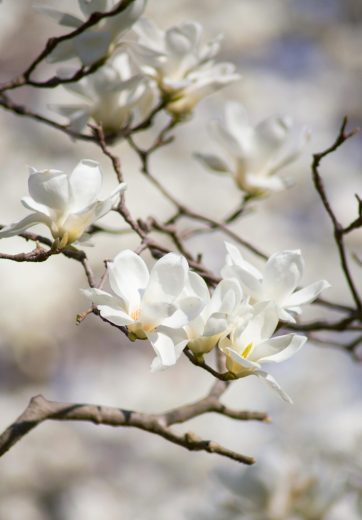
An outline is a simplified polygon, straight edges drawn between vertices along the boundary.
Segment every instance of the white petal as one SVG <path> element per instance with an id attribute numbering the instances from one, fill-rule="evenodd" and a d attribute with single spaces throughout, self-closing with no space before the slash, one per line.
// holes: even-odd
<path id="1" fill-rule="evenodd" d="M 258 369 L 260 369 L 260 365 L 257 363 L 244 358 L 236 351 L 230 347 L 226 347 L 226 353 L 240 366 L 244 368 L 253 372 Z"/>
<path id="2" fill-rule="evenodd" d="M 244 174 L 239 179 L 236 175 L 236 181 L 239 182 L 240 188 L 245 191 L 253 193 L 253 191 L 261 192 L 276 192 L 285 190 L 288 184 L 281 178 L 275 175 L 273 176 L 262 176 L 260 171 L 258 174 L 248 173 L 250 174 Z M 269 172 L 265 172 L 265 174 L 269 174 Z"/>
<path id="3" fill-rule="evenodd" d="M 175 365 L 180 353 L 176 350 L 175 345 L 173 341 L 170 336 L 163 333 L 157 332 L 154 332 L 146 334 L 149 340 L 156 353 L 157 357 L 153 362 L 151 366 L 151 370 L 154 371 L 164 369 L 169 367 Z M 188 342 L 185 340 L 185 344 Z"/>
<path id="4" fill-rule="evenodd" d="M 83 23 L 80 19 L 70 14 L 62 12 L 47 6 L 37 5 L 33 5 L 33 9 L 40 13 L 48 16 L 58 22 L 60 25 L 68 27 L 77 28 Z"/>
<path id="5" fill-rule="evenodd" d="M 242 104 L 235 102 L 231 101 L 226 104 L 225 109 L 225 123 L 228 130 L 241 144 L 245 139 L 249 139 L 252 128 L 250 124 L 247 112 Z"/>
<path id="6" fill-rule="evenodd" d="M 123 310 L 113 308 L 106 305 L 97 305 L 98 309 L 100 312 L 101 316 L 118 326 L 126 326 L 131 324 L 135 322 L 127 313 L 122 311 Z"/>
<path id="7" fill-rule="evenodd" d="M 69 189 L 68 176 L 61 171 L 55 170 L 43 170 L 39 171 L 32 168 L 30 171 L 30 175 L 28 181 L 29 192 L 32 198 L 37 202 L 45 205 L 53 209 L 63 210 L 68 206 L 70 197 Z"/>
<path id="8" fill-rule="evenodd" d="M 173 327 L 172 319 L 173 321 L 175 314 L 177 312 L 177 308 L 174 304 L 168 303 L 155 301 L 153 302 L 142 302 L 141 306 L 140 321 L 147 327 L 155 328 L 161 324 Z M 179 325 L 179 319 L 175 326 L 179 327 L 184 324 L 185 320 L 183 318 L 181 325 Z"/>
<path id="9" fill-rule="evenodd" d="M 193 271 L 189 271 L 186 282 L 186 286 L 187 294 L 194 295 L 196 296 L 206 304 L 210 299 L 210 295 L 208 287 L 206 283 L 202 277 Z"/>
<path id="10" fill-rule="evenodd" d="M 211 154 L 199 153 L 195 153 L 194 156 L 207 167 L 214 171 L 224 173 L 228 173 L 233 169 L 225 160 L 218 156 Z"/>
<path id="11" fill-rule="evenodd" d="M 232 279 L 228 280 L 221 280 L 214 290 L 209 307 L 210 314 L 217 312 L 229 314 L 233 312 L 237 305 L 241 302 L 242 296 L 242 292 L 238 283 L 235 280 Z"/>
<path id="12" fill-rule="evenodd" d="M 60 61 L 64 61 L 75 57 L 75 52 L 73 43 L 73 39 L 60 42 L 46 59 L 51 63 L 55 63 Z"/>
<path id="13" fill-rule="evenodd" d="M 96 305 L 105 305 L 109 307 L 122 308 L 122 301 L 114 296 L 110 294 L 105 291 L 95 288 L 91 288 L 87 289 L 81 289 L 81 292 Z"/>
<path id="14" fill-rule="evenodd" d="M 274 300 L 279 303 L 282 304 L 285 300 L 295 289 L 298 285 L 302 277 L 304 265 L 304 262 L 300 250 L 296 250 L 294 251 L 285 251 L 272 255 L 267 262 L 265 268 L 263 284 L 263 295 L 265 300 Z"/>
<path id="15" fill-rule="evenodd" d="M 104 20 L 104 28 L 111 34 L 113 39 L 120 35 L 131 27 L 139 18 L 142 14 L 145 8 L 147 0 L 134 0 L 128 7 L 117 15 L 109 17 Z"/>
<path id="16" fill-rule="evenodd" d="M 186 259 L 180 255 L 173 253 L 168 253 L 156 262 L 151 271 L 149 283 L 144 294 L 144 301 L 161 301 L 171 303 L 178 297 L 185 285 L 188 269 L 188 265 Z"/>
<path id="17" fill-rule="evenodd" d="M 289 334 L 285 335 L 279 336 L 270 339 L 255 346 L 250 356 L 250 359 L 260 362 L 281 362 L 287 360 L 297 352 L 304 344 L 307 340 L 306 337 L 293 334 Z"/>
<path id="18" fill-rule="evenodd" d="M 4 238 L 14 236 L 37 224 L 42 223 L 50 227 L 51 223 L 49 218 L 42 214 L 38 213 L 33 214 L 29 215 L 24 218 L 20 221 L 16 223 L 6 226 L 0 230 L 0 238 Z"/>
<path id="19" fill-rule="evenodd" d="M 228 257 L 230 260 L 231 265 L 234 264 L 240 266 L 243 270 L 248 272 L 255 278 L 262 281 L 262 275 L 260 271 L 255 267 L 244 259 L 239 249 L 234 245 L 229 242 L 225 241 L 224 243 L 228 253 Z"/>
<path id="20" fill-rule="evenodd" d="M 95 220 L 99 219 L 106 214 L 118 203 L 121 192 L 122 194 L 127 188 L 127 183 L 121 183 L 113 191 L 109 197 L 102 201 L 97 201 L 95 208 Z"/>
<path id="21" fill-rule="evenodd" d="M 297 291 L 292 294 L 285 300 L 284 304 L 287 308 L 305 304 L 310 303 L 316 299 L 321 292 L 332 286 L 326 280 L 322 280 L 313 283 L 302 289 Z"/>
<path id="22" fill-rule="evenodd" d="M 84 65 L 88 66 L 106 57 L 108 53 L 111 42 L 111 37 L 108 32 L 98 31 L 85 31 L 85 32 L 73 38 L 74 47 L 75 51 Z"/>
<path id="23" fill-rule="evenodd" d="M 47 206 L 40 204 L 36 202 L 30 197 L 23 197 L 21 200 L 22 205 L 26 208 L 36 212 L 41 213 L 47 216 L 50 216 L 49 208 Z"/>
<path id="24" fill-rule="evenodd" d="M 264 371 L 260 370 L 257 371 L 253 373 L 261 378 L 264 381 L 268 384 L 268 386 L 278 393 L 278 394 L 282 399 L 290 404 L 293 404 L 293 402 L 289 395 L 284 391 L 273 377 L 268 373 Z"/>
<path id="25" fill-rule="evenodd" d="M 81 211 L 94 202 L 101 189 L 102 181 L 102 175 L 99 167 L 99 163 L 91 160 L 81 160 L 69 176 L 69 181 L 71 196 L 71 210 L 75 212 Z"/>
<path id="26" fill-rule="evenodd" d="M 142 258 L 131 250 L 124 250 L 117 255 L 112 263 L 108 264 L 109 279 L 112 290 L 126 302 L 129 306 L 128 310 L 131 311 L 139 307 L 140 303 L 141 295 L 148 283 L 149 277 L 148 269 Z"/>
<path id="27" fill-rule="evenodd" d="M 208 319 L 205 324 L 205 327 L 203 333 L 204 336 L 211 336 L 218 335 L 227 330 L 228 323 L 224 316 L 220 315 L 212 314 Z"/>
<path id="28" fill-rule="evenodd" d="M 108 0 L 78 0 L 79 6 L 84 15 L 88 18 L 92 13 L 97 12 L 105 12 L 107 9 L 109 4 Z"/>

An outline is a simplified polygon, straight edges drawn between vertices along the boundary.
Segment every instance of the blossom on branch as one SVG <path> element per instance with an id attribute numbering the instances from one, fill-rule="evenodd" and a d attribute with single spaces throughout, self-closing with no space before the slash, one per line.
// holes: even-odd
<path id="1" fill-rule="evenodd" d="M 74 58 L 78 58 L 84 66 L 89 66 L 100 61 L 108 58 L 121 44 L 120 39 L 123 34 L 128 31 L 141 15 L 144 11 L 147 0 L 134 0 L 129 2 L 126 8 L 115 15 L 103 18 L 96 24 L 91 26 L 79 34 L 72 38 L 60 42 L 51 53 L 48 59 L 52 62 L 56 62 L 65 61 Z M 78 0 L 79 7 L 84 18 L 80 18 L 72 14 L 64 13 L 55 9 L 45 6 L 37 6 L 36 9 L 54 19 L 62 26 L 69 27 L 73 30 L 78 28 L 85 23 L 94 12 L 108 12 L 115 8 L 118 3 L 114 0 Z"/>
<path id="2" fill-rule="evenodd" d="M 304 267 L 304 261 L 300 250 L 288 251 L 288 250 L 273 254 L 266 263 L 263 273 L 244 259 L 238 248 L 229 243 L 225 243 L 227 251 L 226 264 L 222 270 L 223 279 L 232 279 L 237 280 L 252 304 L 270 301 L 275 304 L 279 319 L 289 322 L 295 322 L 294 316 L 301 314 L 300 306 L 314 301 L 322 291 L 331 286 L 326 280 L 317 281 L 302 289 L 297 289 L 302 278 Z"/>
<path id="3" fill-rule="evenodd" d="M 195 286 L 200 286 L 200 280 L 194 278 L 199 276 L 190 272 L 186 259 L 182 256 L 174 253 L 167 254 L 156 262 L 150 272 L 142 258 L 131 250 L 124 250 L 117 255 L 112 262 L 108 264 L 109 282 L 114 295 L 99 289 L 88 289 L 83 291 L 97 307 L 102 317 L 116 325 L 126 327 L 130 339 L 148 339 L 155 350 L 156 356 L 151 366 L 153 371 L 174 365 L 188 342 L 182 329 L 187 323 L 198 315 L 204 305 L 203 299 L 198 294 L 201 289 Z M 191 294 L 186 288 L 192 289 Z"/>
<path id="4" fill-rule="evenodd" d="M 254 375 L 261 378 L 286 401 L 292 402 L 290 398 L 282 389 L 273 377 L 269 373 L 262 369 L 261 364 L 265 362 L 280 362 L 289 358 L 293 355 L 303 346 L 307 339 L 306 337 L 293 334 L 272 337 L 277 327 L 279 320 L 278 310 L 274 304 L 270 302 L 255 305 L 255 314 L 246 325 L 243 323 L 232 331 L 229 338 L 222 339 L 219 344 L 220 349 L 226 354 L 226 365 L 228 370 L 238 378 Z"/>
<path id="5" fill-rule="evenodd" d="M 204 44 L 203 39 L 203 29 L 201 25 L 195 22 L 186 22 L 165 31 L 161 30 L 148 20 L 141 18 L 134 28 L 139 37 L 139 44 L 133 48 L 139 58 L 140 66 L 145 73 L 155 80 L 165 101 L 167 110 L 176 115 L 188 114 L 200 100 L 230 83 L 240 79 L 233 64 L 224 62 L 220 63 L 215 62 L 214 59 L 220 48 L 220 36 Z"/>
<path id="6" fill-rule="evenodd" d="M 112 62 L 105 65 L 89 76 L 84 77 L 78 82 L 68 84 L 64 86 L 66 90 L 82 98 L 82 102 L 78 103 L 58 105 L 51 105 L 51 108 L 69 119 L 71 129 L 80 132 L 90 119 L 103 127 L 104 134 L 114 133 L 126 127 L 135 120 L 143 120 L 152 109 L 156 95 L 148 78 L 143 75 L 133 71 L 127 54 L 123 53 L 114 58 Z"/>
<path id="7" fill-rule="evenodd" d="M 240 189 L 246 193 L 254 196 L 263 195 L 268 193 L 285 189 L 287 182 L 275 174 L 298 157 L 309 138 L 309 132 L 306 127 L 298 127 L 289 116 L 273 116 L 262 121 L 255 126 L 250 123 L 246 112 L 243 106 L 236 102 L 227 102 L 223 120 L 213 122 L 211 129 L 214 136 L 226 153 L 223 157 L 212 154 L 198 153 L 194 155 L 212 171 L 231 175 Z"/>
<path id="8" fill-rule="evenodd" d="M 97 200 L 101 188 L 102 177 L 98 162 L 90 160 L 81 160 L 70 174 L 57 170 L 50 169 L 44 170 L 38 170 L 31 168 L 28 182 L 29 196 L 23 197 L 21 201 L 24 207 L 30 209 L 32 213 L 17 223 L 4 227 L 0 232 L 0 238 L 14 236 L 37 224 L 45 224 L 50 230 L 56 242 L 57 247 L 62 248 L 75 241 L 81 241 L 87 238 L 86 229 L 94 222 L 109 212 L 118 201 L 121 193 L 127 188 L 125 183 L 119 184 L 109 197 L 103 200 Z"/>

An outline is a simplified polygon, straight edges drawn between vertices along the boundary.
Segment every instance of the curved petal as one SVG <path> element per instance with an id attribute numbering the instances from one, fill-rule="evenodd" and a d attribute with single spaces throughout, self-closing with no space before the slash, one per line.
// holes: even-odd
<path id="1" fill-rule="evenodd" d="M 72 58 L 76 56 L 74 48 L 73 40 L 67 40 L 60 42 L 48 56 L 47 61 L 51 63 L 55 63 L 60 61 L 64 61 Z"/>
<path id="2" fill-rule="evenodd" d="M 131 250 L 124 250 L 117 255 L 112 262 L 108 264 L 109 279 L 112 290 L 125 301 L 129 312 L 131 312 L 140 306 L 141 295 L 148 283 L 149 279 L 149 273 L 146 265 L 142 258 Z"/>
<path id="3" fill-rule="evenodd" d="M 109 307 L 113 307 L 116 309 L 124 307 L 122 300 L 110 294 L 105 291 L 95 288 L 90 288 L 88 289 L 81 289 L 81 291 L 88 299 L 92 301 L 93 304 L 98 305 L 104 305 Z"/>
<path id="4" fill-rule="evenodd" d="M 260 271 L 255 267 L 244 259 L 239 249 L 234 245 L 229 242 L 225 241 L 224 244 L 228 254 L 227 257 L 227 262 L 231 265 L 235 264 L 241 267 L 245 271 L 249 273 L 258 280 L 262 280 L 262 275 Z"/>
<path id="5" fill-rule="evenodd" d="M 268 384 L 268 386 L 278 393 L 278 394 L 282 399 L 290 404 L 293 404 L 293 402 L 289 395 L 283 390 L 274 378 L 273 376 L 266 372 L 261 370 L 259 370 L 253 373 L 259 377 Z"/>
<path id="6" fill-rule="evenodd" d="M 48 207 L 44 205 L 40 204 L 36 202 L 30 197 L 23 197 L 21 200 L 22 205 L 26 208 L 36 212 L 44 214 L 44 215 L 49 217 L 50 216 L 50 212 Z"/>
<path id="7" fill-rule="evenodd" d="M 267 262 L 265 268 L 263 284 L 263 296 L 265 300 L 273 300 L 278 303 L 282 304 L 285 300 L 295 289 L 298 285 L 302 277 L 304 265 L 304 262 L 300 250 L 296 250 L 292 251 L 285 251 L 272 255 Z"/>
<path id="8" fill-rule="evenodd" d="M 304 288 L 295 292 L 286 298 L 284 305 L 289 308 L 305 304 L 310 303 L 316 299 L 321 292 L 332 286 L 325 280 L 321 280 L 311 284 Z"/>
<path id="9" fill-rule="evenodd" d="M 253 298 L 257 301 L 260 301 L 262 298 L 262 285 L 261 281 L 257 278 L 250 272 L 244 269 L 238 265 L 227 265 L 222 268 L 221 272 L 223 279 L 228 280 L 233 279 L 238 281 L 244 291 L 245 296 L 249 296 Z"/>
<path id="10" fill-rule="evenodd" d="M 127 313 L 119 309 L 115 309 L 106 305 L 97 305 L 98 309 L 102 317 L 115 324 L 119 326 L 127 326 L 135 322 Z"/>
<path id="11" fill-rule="evenodd" d="M 137 21 L 142 14 L 145 8 L 147 0 L 135 0 L 129 4 L 127 8 L 122 11 L 117 15 L 109 17 L 104 21 L 104 27 L 111 35 L 113 40 L 127 30 Z"/>
<path id="12" fill-rule="evenodd" d="M 188 265 L 186 260 L 183 256 L 173 253 L 168 253 L 156 262 L 151 271 L 150 276 L 149 283 L 145 291 L 144 297 L 144 301 L 154 302 L 155 301 L 171 303 L 178 297 L 185 286 L 188 269 Z"/>
<path id="13" fill-rule="evenodd" d="M 230 173 L 232 170 L 232 166 L 229 165 L 227 161 L 220 157 L 213 154 L 198 153 L 194 153 L 194 157 L 198 159 L 203 165 L 212 170 L 216 172 L 223 173 Z"/>
<path id="14" fill-rule="evenodd" d="M 235 362 L 241 367 L 248 370 L 249 371 L 253 372 L 256 370 L 260 369 L 260 365 L 257 363 L 244 358 L 236 351 L 233 349 L 228 347 L 225 349 L 228 356 L 229 355 L 233 360 Z"/>
<path id="15" fill-rule="evenodd" d="M 28 182 L 29 193 L 34 200 L 39 203 L 54 209 L 63 210 L 68 206 L 70 197 L 69 188 L 68 177 L 64 172 L 57 170 L 37 170 L 31 167 Z"/>
<path id="16" fill-rule="evenodd" d="M 106 57 L 108 53 L 111 42 L 111 36 L 108 32 L 102 31 L 86 31 L 73 38 L 74 50 L 84 65 L 89 66 Z"/>
<path id="17" fill-rule="evenodd" d="M 250 139 L 252 133 L 252 129 L 247 112 L 244 106 L 237 102 L 231 101 L 226 104 L 225 109 L 225 123 L 228 130 L 237 140 L 241 144 L 246 140 Z"/>
<path id="18" fill-rule="evenodd" d="M 102 181 L 102 175 L 98 163 L 92 160 L 81 160 L 69 176 L 69 182 L 71 198 L 71 210 L 75 212 L 83 210 L 95 201 L 101 189 Z"/>
<path id="19" fill-rule="evenodd" d="M 288 334 L 286 335 L 278 336 L 262 342 L 255 346 L 250 356 L 250 359 L 260 362 L 276 362 L 274 363 L 285 361 L 295 354 L 305 343 L 307 341 L 306 337 L 293 334 Z"/>
<path id="20" fill-rule="evenodd" d="M 102 201 L 97 201 L 94 212 L 95 214 L 95 220 L 99 219 L 110 211 L 118 202 L 121 193 L 123 193 L 127 188 L 127 183 L 121 183 L 113 191 L 110 196 Z"/>
<path id="21" fill-rule="evenodd" d="M 170 336 L 160 332 L 152 332 L 146 334 L 151 344 L 154 349 L 157 356 L 155 360 L 152 362 L 151 369 L 153 371 L 165 369 L 171 366 L 175 365 L 178 358 L 182 351 L 180 352 L 176 350 L 174 342 Z M 185 345 L 187 344 L 187 340 L 184 341 Z"/>
<path id="22" fill-rule="evenodd" d="M 204 279 L 199 275 L 193 271 L 189 271 L 187 276 L 186 287 L 187 294 L 198 297 L 202 301 L 206 304 L 210 301 L 210 294 L 209 289 Z"/>
<path id="23" fill-rule="evenodd" d="M 242 296 L 242 292 L 240 287 L 238 283 L 233 279 L 229 279 L 227 280 L 221 280 L 215 289 L 212 295 L 210 303 L 208 307 L 210 314 L 217 312 L 229 314 L 233 312 L 237 305 L 241 302 Z"/>
<path id="24" fill-rule="evenodd" d="M 10 225 L 6 226 L 0 230 L 0 238 L 4 238 L 14 236 L 37 224 L 43 223 L 50 228 L 51 224 L 50 219 L 43 214 L 38 213 L 34 213 L 27 216 L 18 222 Z"/>

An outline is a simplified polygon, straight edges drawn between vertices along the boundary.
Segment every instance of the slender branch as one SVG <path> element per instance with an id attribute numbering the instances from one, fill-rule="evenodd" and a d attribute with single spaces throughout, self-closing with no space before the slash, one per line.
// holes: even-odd
<path id="1" fill-rule="evenodd" d="M 334 143 L 327 149 L 320 153 L 314 154 L 312 165 L 312 175 L 315 187 L 319 195 L 325 209 L 333 225 L 335 241 L 338 249 L 342 269 L 354 301 L 358 310 L 362 313 L 362 301 L 356 287 L 349 267 L 345 248 L 344 239 L 345 230 L 337 218 L 327 196 L 325 188 L 319 171 L 319 167 L 322 159 L 335 151 L 347 140 L 356 134 L 357 130 L 355 129 L 347 133 L 346 128 L 348 120 L 345 117 L 340 128 L 339 133 Z"/>
<path id="2" fill-rule="evenodd" d="M 28 406 L 15 422 L 10 425 L 0 436 L 0 456 L 4 454 L 9 450 L 27 434 L 36 427 L 47 420 L 91 422 L 98 425 L 106 425 L 116 427 L 134 427 L 162 437 L 170 442 L 183 447 L 191 451 L 205 451 L 211 453 L 215 453 L 238 462 L 249 465 L 255 462 L 253 458 L 230 450 L 213 441 L 203 439 L 191 432 L 178 434 L 169 428 L 172 424 L 184 422 L 192 418 L 208 412 L 215 412 L 237 420 L 249 420 L 268 421 L 267 415 L 259 412 L 252 412 L 234 411 L 223 405 L 218 405 L 209 397 L 187 406 L 161 414 L 148 414 L 112 407 L 87 404 L 65 403 L 50 401 L 39 395 L 32 398 Z"/>

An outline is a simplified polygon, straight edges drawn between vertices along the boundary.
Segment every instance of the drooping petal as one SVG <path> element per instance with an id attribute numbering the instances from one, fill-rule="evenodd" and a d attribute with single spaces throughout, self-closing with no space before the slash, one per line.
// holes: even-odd
<path id="1" fill-rule="evenodd" d="M 29 192 L 32 198 L 37 202 L 45 205 L 53 209 L 63 210 L 68 206 L 70 198 L 68 177 L 64 172 L 57 170 L 37 170 L 31 167 L 28 183 Z"/>
<path id="2" fill-rule="evenodd" d="M 171 303 L 179 296 L 185 285 L 188 269 L 188 265 L 186 260 L 183 256 L 173 253 L 168 253 L 156 262 L 151 271 L 149 283 L 144 294 L 144 301 L 161 301 Z"/>
<path id="3" fill-rule="evenodd" d="M 112 307 L 105 305 L 97 305 L 98 309 L 102 317 L 119 326 L 127 326 L 136 322 L 128 314 L 120 309 L 116 309 Z"/>
<path id="4" fill-rule="evenodd" d="M 109 197 L 102 201 L 97 201 L 94 208 L 95 220 L 99 219 L 106 214 L 116 205 L 119 200 L 120 194 L 124 192 L 127 188 L 127 183 L 120 183 L 112 193 Z"/>
<path id="5" fill-rule="evenodd" d="M 148 283 L 149 279 L 149 273 L 146 265 L 142 258 L 131 250 L 124 250 L 117 255 L 112 262 L 108 264 L 109 279 L 112 290 L 125 301 L 128 306 L 128 311 L 131 312 L 140 306 L 141 295 Z"/>
<path id="6" fill-rule="evenodd" d="M 109 51 L 109 47 L 111 43 L 111 37 L 109 33 L 104 31 L 86 31 L 73 38 L 74 50 L 84 65 L 87 66 L 91 65 L 106 57 Z"/>
<path id="7" fill-rule="evenodd" d="M 292 294 L 286 298 L 284 304 L 287 308 L 305 304 L 310 303 L 316 299 L 321 292 L 331 286 L 326 280 L 322 280 L 313 283 L 304 288 L 297 291 Z"/>
<path id="8" fill-rule="evenodd" d="M 265 268 L 263 284 L 263 295 L 266 300 L 270 299 L 282 304 L 283 304 L 285 300 L 295 289 L 298 285 L 302 277 L 304 265 L 303 259 L 300 250 L 293 251 L 285 251 L 272 255 L 267 262 Z"/>
<path id="9" fill-rule="evenodd" d="M 46 216 L 50 216 L 50 212 L 48 207 L 42 204 L 40 204 L 36 202 L 30 197 L 23 197 L 21 200 L 22 205 L 26 208 L 31 210 L 35 212 L 44 214 Z"/>
<path id="10" fill-rule="evenodd" d="M 27 216 L 18 222 L 10 225 L 6 226 L 0 230 L 0 238 L 4 238 L 14 236 L 37 224 L 43 223 L 50 228 L 51 223 L 49 218 L 42 214 L 38 213 L 34 213 Z"/>
<path id="11" fill-rule="evenodd" d="M 287 360 L 297 352 L 304 344 L 307 340 L 307 337 L 292 334 L 285 335 L 274 337 L 267 340 L 256 345 L 250 355 L 249 359 L 257 361 L 260 363 L 265 362 L 281 362 Z"/>
<path id="12" fill-rule="evenodd" d="M 179 347 L 177 350 L 173 340 L 169 334 L 158 332 L 152 332 L 146 334 L 151 344 L 155 351 L 157 357 L 153 361 L 151 366 L 151 370 L 153 371 L 165 369 L 176 364 L 177 360 L 181 353 L 183 348 L 187 343 L 187 339 L 186 339 L 178 345 Z"/>
<path id="13" fill-rule="evenodd" d="M 110 294 L 105 291 L 95 288 L 90 288 L 88 289 L 81 289 L 81 291 L 88 299 L 92 301 L 93 304 L 98 305 L 103 305 L 117 309 L 120 308 L 124 308 L 123 301 Z"/>
<path id="14" fill-rule="evenodd" d="M 232 171 L 232 167 L 227 161 L 220 157 L 213 154 L 195 153 L 194 155 L 203 165 L 216 172 L 223 173 L 229 173 Z"/>
<path id="15" fill-rule="evenodd" d="M 293 404 L 293 402 L 289 395 L 283 390 L 273 376 L 272 376 L 268 373 L 262 370 L 257 370 L 259 371 L 254 372 L 254 374 L 267 383 L 270 388 L 271 388 L 278 393 L 278 394 L 282 399 L 290 404 Z"/>
<path id="16" fill-rule="evenodd" d="M 69 183 L 71 195 L 71 210 L 75 212 L 81 211 L 94 202 L 101 189 L 102 181 L 102 175 L 98 163 L 92 160 L 81 160 L 69 176 Z"/>

